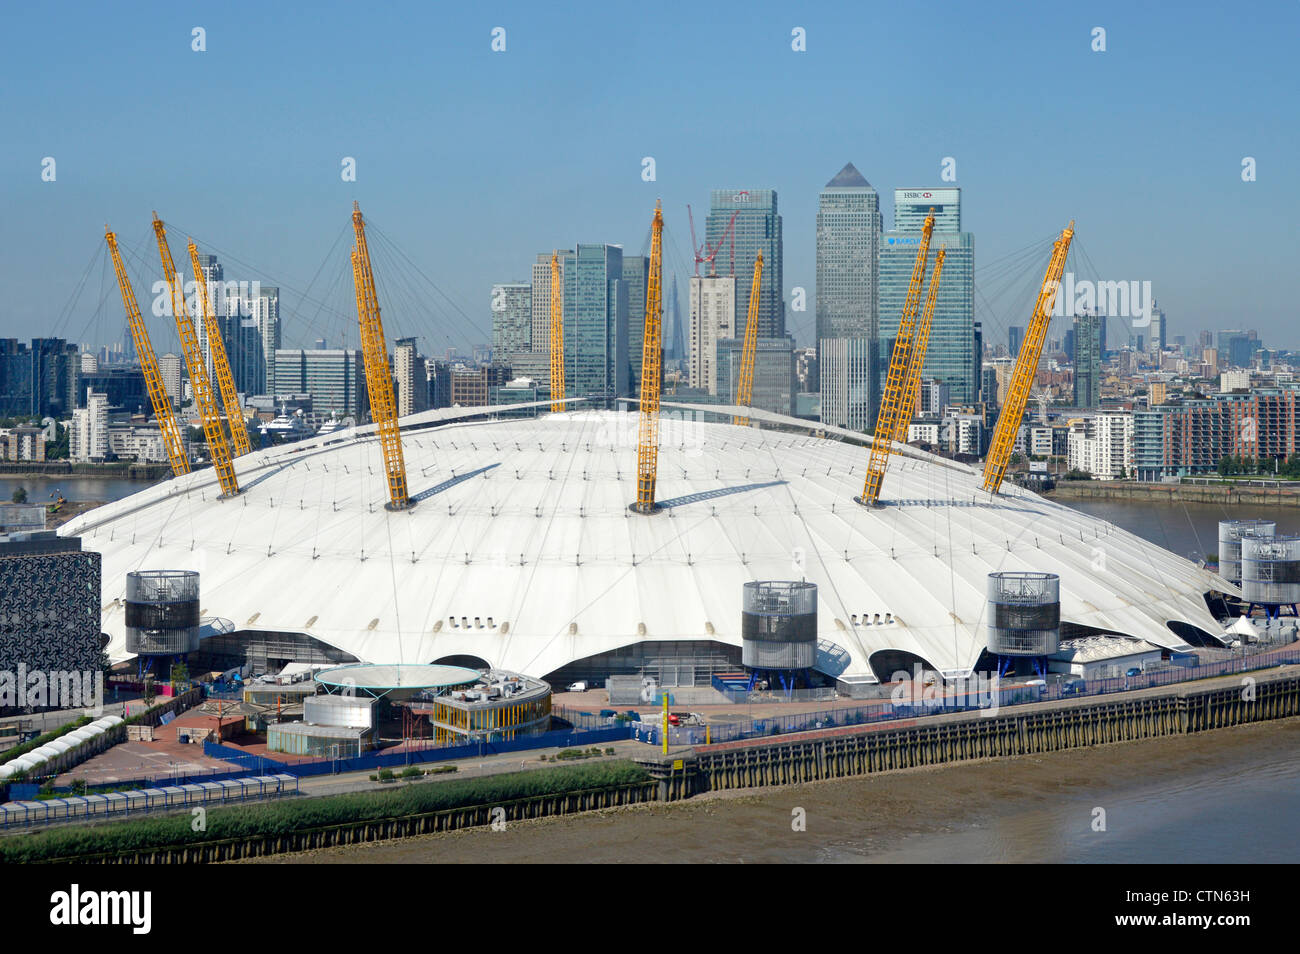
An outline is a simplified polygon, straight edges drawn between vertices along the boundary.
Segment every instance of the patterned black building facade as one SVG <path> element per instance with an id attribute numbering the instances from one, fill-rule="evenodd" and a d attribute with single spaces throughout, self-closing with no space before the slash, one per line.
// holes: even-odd
<path id="1" fill-rule="evenodd" d="M 101 628 L 101 554 L 82 550 L 79 537 L 60 538 L 51 531 L 0 539 L 0 672 L 19 673 L 20 663 L 27 672 L 93 672 L 101 670 L 103 639 Z"/>

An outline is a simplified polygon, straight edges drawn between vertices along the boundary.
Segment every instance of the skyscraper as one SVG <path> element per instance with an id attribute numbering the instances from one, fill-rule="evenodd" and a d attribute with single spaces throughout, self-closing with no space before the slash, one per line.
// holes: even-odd
<path id="1" fill-rule="evenodd" d="M 551 295 L 552 281 L 551 268 L 552 252 L 538 253 L 532 269 L 532 330 L 531 335 L 532 351 L 549 353 Z M 563 294 L 563 270 L 566 259 L 575 253 L 572 249 L 558 251 L 557 255 L 559 268 L 561 273 L 561 294 Z"/>
<path id="2" fill-rule="evenodd" d="M 491 296 L 494 359 L 507 362 L 512 354 L 531 351 L 533 338 L 533 298 L 532 285 L 524 281 L 493 284 Z M 549 275 L 547 275 L 546 298 L 549 304 Z"/>
<path id="3" fill-rule="evenodd" d="M 1167 345 L 1167 328 L 1165 312 L 1159 308 L 1157 302 L 1153 299 L 1151 303 L 1151 322 L 1149 328 L 1148 349 L 1158 356 L 1162 353 Z"/>
<path id="4" fill-rule="evenodd" d="M 1016 358 L 1023 340 L 1025 328 L 1021 326 L 1010 326 L 1008 329 L 1008 353 L 1010 357 Z"/>
<path id="5" fill-rule="evenodd" d="M 59 338 L 32 338 L 30 347 L 13 339 L 0 339 L 0 415 L 67 417 L 76 406 L 81 375 L 81 355 L 78 347 Z"/>
<path id="6" fill-rule="evenodd" d="M 157 363 L 166 391 L 171 399 L 173 405 L 179 407 L 183 400 L 182 391 L 183 361 L 174 352 L 157 356 Z"/>
<path id="7" fill-rule="evenodd" d="M 879 243 L 882 229 L 878 193 L 850 162 L 820 192 L 816 228 L 816 332 L 818 340 L 829 338 L 869 338 L 875 336 L 876 324 Z"/>
<path id="8" fill-rule="evenodd" d="M 1076 407 L 1085 408 L 1097 407 L 1100 403 L 1100 376 L 1102 341 L 1102 330 L 1105 318 L 1097 315 L 1086 314 L 1073 317 L 1073 402 Z"/>
<path id="9" fill-rule="evenodd" d="M 565 364 L 566 390 L 568 396 L 594 396 L 609 400 L 629 394 L 628 325 L 629 321 L 628 286 L 623 277 L 623 255 L 621 247 L 605 244 L 579 244 L 574 252 L 565 255 L 563 263 Z"/>
<path id="10" fill-rule="evenodd" d="M 692 276 L 689 285 L 689 308 L 690 320 L 688 366 L 688 382 L 691 387 L 707 390 L 710 395 L 718 394 L 717 363 L 717 342 L 736 336 L 736 295 L 738 280 L 729 276 Z"/>
<path id="11" fill-rule="evenodd" d="M 256 324 L 261 347 L 259 359 L 265 378 L 261 383 L 260 390 L 252 393 L 275 394 L 277 386 L 275 379 L 274 356 L 281 344 L 281 337 L 279 307 L 279 287 L 254 285 L 248 301 L 246 310 Z"/>
<path id="12" fill-rule="evenodd" d="M 864 337 L 821 338 L 820 345 L 819 368 L 821 383 L 820 421 L 828 425 L 864 432 L 873 427 L 879 405 L 881 373 L 880 346 L 876 340 Z"/>
<path id="13" fill-rule="evenodd" d="M 741 325 L 747 319 L 754 264 L 759 251 L 763 253 L 764 267 L 760 288 L 760 304 L 757 318 L 759 338 L 783 338 L 786 333 L 784 301 L 782 219 L 778 212 L 777 192 L 770 189 L 754 190 L 714 190 L 711 194 L 711 205 L 706 226 L 706 240 L 710 248 L 718 246 L 715 262 L 716 272 L 721 275 L 734 275 L 737 279 L 735 312 Z M 732 236 L 728 229 L 734 213 L 734 259 L 732 252 Z"/>
<path id="14" fill-rule="evenodd" d="M 649 258 L 645 256 L 623 256 L 623 277 L 628 289 L 628 339 L 629 387 L 632 394 L 639 394 L 643 348 L 646 297 L 648 288 Z M 661 342 L 665 339 L 661 331 Z"/>
<path id="15" fill-rule="evenodd" d="M 668 354 L 672 360 L 679 362 L 684 359 L 686 351 L 685 340 L 686 336 L 681 314 L 678 290 L 677 276 L 675 273 L 672 278 L 670 298 L 669 316 L 671 321 L 671 330 L 668 336 Z"/>
<path id="16" fill-rule="evenodd" d="M 935 218 L 935 232 L 961 232 L 960 188 L 950 187 L 929 189 L 895 189 L 893 232 L 920 232 L 928 215 L 932 212 Z"/>
<path id="17" fill-rule="evenodd" d="M 429 405 L 429 392 L 426 359 L 419 354 L 415 338 L 396 339 L 394 349 L 393 366 L 396 385 L 395 396 L 398 416 L 405 416 L 427 409 Z"/>
<path id="18" fill-rule="evenodd" d="M 937 216 L 926 274 L 926 292 L 939 246 L 947 248 L 922 375 L 949 386 L 953 403 L 967 404 L 975 402 L 979 369 L 974 356 L 974 238 L 971 233 L 940 231 Z M 922 233 L 918 230 L 905 232 L 889 231 L 882 238 L 879 275 L 880 286 L 878 334 L 879 339 L 892 338 L 896 335 Z M 948 208 L 947 222 L 959 218 L 959 212 Z M 924 304 L 924 293 L 917 316 Z"/>
<path id="19" fill-rule="evenodd" d="M 223 268 L 214 254 L 199 253 L 198 258 L 204 277 L 210 304 L 219 327 L 223 327 L 227 307 Z M 210 380 L 215 380 L 215 373 L 211 353 L 204 312 L 201 302 L 195 302 L 198 306 L 193 315 L 199 345 Z"/>
<path id="20" fill-rule="evenodd" d="M 794 395 L 799 391 L 795 371 L 793 337 L 760 338 L 757 343 L 752 383 L 752 407 L 790 416 L 794 409 Z M 738 389 L 744 346 L 744 338 L 727 338 L 717 342 L 717 393 L 728 403 L 735 403 Z"/>

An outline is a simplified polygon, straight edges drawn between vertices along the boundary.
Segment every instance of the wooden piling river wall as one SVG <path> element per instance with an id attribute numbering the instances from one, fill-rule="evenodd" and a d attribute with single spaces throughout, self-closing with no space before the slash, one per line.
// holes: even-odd
<path id="1" fill-rule="evenodd" d="M 765 787 L 989 758 L 1023 756 L 1091 746 L 1196 733 L 1209 730 L 1300 715 L 1300 672 L 1291 666 L 1285 670 L 1216 679 L 1184 687 L 1167 687 L 1124 696 L 1019 706 L 991 715 L 968 711 L 919 720 L 909 726 L 866 730 L 857 727 L 794 735 L 758 745 L 734 743 L 697 748 L 676 770 L 662 759 L 655 774 L 666 798 L 681 797 L 698 792 Z"/>

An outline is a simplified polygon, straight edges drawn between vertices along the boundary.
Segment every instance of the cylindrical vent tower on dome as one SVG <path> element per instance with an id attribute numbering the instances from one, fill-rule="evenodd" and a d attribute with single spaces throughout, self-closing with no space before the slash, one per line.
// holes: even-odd
<path id="1" fill-rule="evenodd" d="M 1252 604 L 1273 607 L 1300 603 L 1300 536 L 1246 536 L 1241 539 L 1242 592 L 1244 600 Z"/>
<path id="2" fill-rule="evenodd" d="M 1276 530 L 1276 521 L 1261 519 L 1221 520 L 1218 525 L 1218 538 L 1219 576 L 1239 586 L 1243 580 L 1241 563 L 1242 545 L 1242 538 L 1248 535 L 1259 537 L 1274 537 Z"/>
<path id="3" fill-rule="evenodd" d="M 1013 656 L 1042 657 L 1057 652 L 1060 647 L 1060 618 L 1059 577 L 1053 573 L 1008 571 L 989 573 L 987 584 L 987 643 L 989 652 L 1001 657 Z"/>
<path id="4" fill-rule="evenodd" d="M 180 655 L 197 650 L 199 642 L 200 608 L 199 599 L 199 573 L 195 571 L 175 570 L 129 571 L 126 582 L 126 651 L 142 655 Z"/>
<path id="5" fill-rule="evenodd" d="M 817 640 L 817 585 L 805 582 L 758 581 L 744 583 L 742 606 L 742 664 L 752 670 L 795 670 L 811 668 L 816 660 Z"/>

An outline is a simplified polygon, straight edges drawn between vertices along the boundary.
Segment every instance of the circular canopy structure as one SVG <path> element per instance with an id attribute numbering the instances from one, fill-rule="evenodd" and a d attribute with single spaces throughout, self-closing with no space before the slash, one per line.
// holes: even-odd
<path id="1" fill-rule="evenodd" d="M 328 692 L 349 691 L 379 697 L 395 692 L 407 694 L 474 683 L 479 679 L 478 671 L 460 666 L 408 664 L 359 664 L 321 671 L 316 676 L 316 682 L 326 687 Z"/>
<path id="2" fill-rule="evenodd" d="M 892 455 L 877 508 L 859 506 L 870 437 L 754 410 L 749 417 L 781 428 L 737 427 L 715 412 L 663 403 L 655 515 L 629 512 L 637 492 L 637 414 L 588 410 L 492 420 L 483 408 L 428 410 L 402 419 L 402 438 L 413 509 L 392 513 L 379 444 L 370 426 L 259 451 L 235 460 L 242 493 L 224 501 L 209 468 L 178 477 L 81 515 L 58 531 L 103 554 L 103 620 L 111 659 L 127 659 L 122 599 L 128 570 L 192 568 L 202 572 L 204 612 L 234 621 L 233 634 L 302 634 L 368 663 L 441 662 L 472 656 L 492 667 L 543 678 L 577 661 L 634 647 L 653 656 L 656 642 L 742 645 L 742 591 L 751 581 L 797 579 L 817 584 L 817 670 L 872 681 L 896 659 L 918 658 L 942 673 L 970 672 L 986 648 L 988 573 L 1015 570 L 1059 575 L 1062 634 L 1118 633 L 1171 649 L 1189 650 L 1185 634 L 1220 634 L 1204 594 L 1240 591 L 1222 578 L 1113 524 L 1006 483 L 995 497 L 983 491 L 980 470 L 908 447 Z M 370 679 L 379 689 L 399 684 L 396 675 Z"/>

